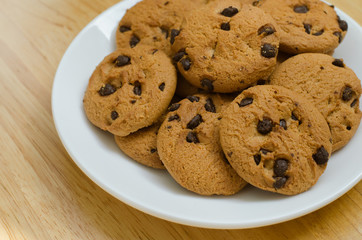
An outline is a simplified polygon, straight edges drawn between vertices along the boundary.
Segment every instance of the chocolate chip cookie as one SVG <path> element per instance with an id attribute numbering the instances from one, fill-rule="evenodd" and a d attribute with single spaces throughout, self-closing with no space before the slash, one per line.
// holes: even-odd
<path id="1" fill-rule="evenodd" d="M 329 55 L 313 53 L 307 54 L 300 54 L 289 59 L 283 63 L 278 67 L 270 78 L 271 84 L 279 85 L 293 90 L 302 94 L 314 104 L 326 119 L 331 130 L 333 143 L 333 152 L 346 145 L 356 132 L 360 122 L 362 114 L 359 108 L 359 99 L 361 95 L 361 82 L 353 71 L 345 65 L 342 59 L 336 59 Z"/>
<path id="2" fill-rule="evenodd" d="M 348 27 L 347 22 L 339 18 L 336 13 L 333 6 L 328 5 L 320 0 L 260 0 L 258 1 L 254 1 L 254 5 L 259 7 L 272 16 L 280 27 L 280 50 L 287 53 L 296 54 L 308 52 L 326 53 L 334 50 L 342 41 L 346 34 Z"/>
<path id="3" fill-rule="evenodd" d="M 221 113 L 229 101 L 222 98 L 218 95 L 194 95 L 170 106 L 168 115 L 159 130 L 157 138 L 157 147 L 160 158 L 171 175 L 180 185 L 189 190 L 202 195 L 230 195 L 235 193 L 244 187 L 246 183 L 237 174 L 229 164 L 224 155 L 219 142 L 219 123 L 221 119 Z"/>
<path id="4" fill-rule="evenodd" d="M 192 11 L 185 19 L 180 29 L 182 29 L 172 45 L 172 49 L 174 53 L 173 59 L 182 75 L 193 85 L 211 92 L 220 92 L 224 93 L 240 91 L 254 84 L 260 79 L 267 79 L 274 69 L 278 52 L 279 40 L 278 28 L 273 18 L 261 10 L 249 4 L 245 4 L 237 0 L 227 0 L 225 1 L 214 1 L 203 7 L 200 7 Z"/>
<path id="5" fill-rule="evenodd" d="M 224 113 L 220 125 L 220 141 L 225 154 L 231 165 L 244 180 L 257 187 L 265 190 L 288 195 L 293 195 L 306 191 L 315 184 L 325 169 L 332 150 L 332 145 L 330 141 L 331 135 L 327 124 L 324 118 L 316 108 L 309 101 L 299 94 L 280 86 L 269 86 L 252 87 L 242 92 L 229 106 Z"/>
<path id="6" fill-rule="evenodd" d="M 177 78 L 175 68 L 172 64 L 170 59 L 161 51 L 157 51 L 153 48 L 148 46 L 142 46 L 132 49 L 119 49 L 107 56 L 96 68 L 91 77 L 84 97 L 83 104 L 85 112 L 88 118 L 95 126 L 108 131 L 118 136 L 126 136 L 140 129 L 151 125 L 159 119 L 169 105 L 175 91 Z"/>
<path id="7" fill-rule="evenodd" d="M 162 122 L 161 121 L 149 127 L 141 129 L 136 132 L 124 137 L 115 136 L 116 143 L 121 150 L 127 155 L 134 160 L 146 166 L 159 169 L 164 169 L 163 163 L 160 159 L 157 152 L 157 136 L 158 130 Z"/>
<path id="8" fill-rule="evenodd" d="M 171 55 L 171 45 L 174 41 L 175 37 L 179 34 L 181 23 L 184 17 L 189 11 L 202 5 L 206 4 L 206 0 L 143 0 L 127 11 L 126 13 L 120 22 L 116 34 L 116 39 L 117 47 L 122 48 L 133 48 L 140 44 L 150 45 L 157 49 L 165 51 L 166 55 Z"/>

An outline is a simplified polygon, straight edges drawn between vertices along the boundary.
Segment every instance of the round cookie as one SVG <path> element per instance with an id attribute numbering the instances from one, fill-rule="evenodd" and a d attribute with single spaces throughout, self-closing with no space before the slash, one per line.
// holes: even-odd
<path id="1" fill-rule="evenodd" d="M 327 53 L 333 51 L 342 41 L 346 34 L 348 27 L 347 22 L 339 18 L 336 13 L 333 6 L 330 6 L 319 0 L 260 0 L 258 1 L 254 1 L 254 5 L 258 6 L 273 17 L 281 29 L 280 34 L 280 51 L 283 51 L 287 53 L 296 54 L 308 52 Z"/>
<path id="2" fill-rule="evenodd" d="M 226 0 L 224 1 L 214 1 L 203 7 L 194 10 L 187 16 L 181 28 L 181 32 L 175 39 L 172 49 L 174 53 L 173 59 L 182 75 L 194 86 L 210 91 L 225 93 L 240 91 L 252 85 L 261 79 L 267 79 L 274 69 L 276 62 L 276 57 L 278 52 L 279 40 L 278 28 L 272 17 L 266 14 L 261 10 L 249 4 L 244 4 L 238 0 Z"/>
<path id="3" fill-rule="evenodd" d="M 236 173 L 227 162 L 220 145 L 219 140 L 219 124 L 221 117 L 221 113 L 225 106 L 231 101 L 226 101 L 218 95 L 194 95 L 174 104 L 169 109 L 170 111 L 160 128 L 157 138 L 157 147 L 159 155 L 166 168 L 173 178 L 183 187 L 189 190 L 202 195 L 230 195 L 236 193 L 247 184 Z"/>
<path id="4" fill-rule="evenodd" d="M 189 11 L 202 5 L 206 4 L 206 0 L 143 0 L 127 11 L 118 26 L 116 33 L 116 43 L 118 48 L 132 48 L 140 44 L 144 44 L 153 46 L 157 49 L 165 51 L 166 55 L 171 55 L 171 44 L 179 33 L 181 23 L 184 17 Z"/>
<path id="5" fill-rule="evenodd" d="M 356 132 L 360 122 L 362 114 L 359 108 L 359 99 L 361 95 L 361 83 L 354 72 L 343 63 L 343 60 L 334 58 L 328 55 L 315 53 L 307 53 L 295 56 L 282 63 L 275 71 L 270 78 L 270 83 L 274 85 L 280 85 L 302 94 L 312 102 L 322 114 L 325 118 L 331 130 L 333 143 L 333 152 L 345 146 Z"/>
<path id="6" fill-rule="evenodd" d="M 220 142 L 229 162 L 238 174 L 247 182 L 262 189 L 287 195 L 294 195 L 305 191 L 314 185 L 325 170 L 332 148 L 330 131 L 324 118 L 312 104 L 302 96 L 283 87 L 269 85 L 252 87 L 242 92 L 229 106 L 224 113 L 220 125 Z"/>
<path id="7" fill-rule="evenodd" d="M 134 49 L 119 49 L 107 56 L 96 68 L 91 77 L 84 97 L 83 104 L 85 112 L 88 118 L 95 126 L 108 131 L 118 136 L 126 136 L 140 129 L 151 125 L 159 119 L 169 105 L 175 91 L 177 79 L 176 71 L 170 60 L 162 51 L 158 51 L 148 46 L 141 46 Z"/>
<path id="8" fill-rule="evenodd" d="M 116 136 L 115 134 L 114 138 L 118 147 L 128 156 L 134 160 L 146 166 L 159 169 L 165 169 L 158 155 L 157 150 L 157 137 L 158 129 L 160 128 L 162 121 L 159 121 L 151 126 L 141 129 L 136 132 L 130 134 L 130 135 L 124 137 Z"/>

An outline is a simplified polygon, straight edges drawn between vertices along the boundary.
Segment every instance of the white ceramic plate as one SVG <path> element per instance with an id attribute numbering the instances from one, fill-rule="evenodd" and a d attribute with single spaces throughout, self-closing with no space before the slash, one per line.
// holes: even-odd
<path id="1" fill-rule="evenodd" d="M 200 227 L 229 229 L 257 227 L 281 222 L 301 216 L 316 210 L 333 201 L 345 193 L 361 180 L 362 170 L 362 156 L 361 152 L 362 134 L 362 126 L 347 146 L 332 156 L 326 171 L 312 189 L 296 196 L 284 196 L 259 190 L 250 186 L 233 196 L 229 197 L 206 197 L 200 196 L 183 189 L 170 177 L 166 171 L 156 170 L 143 166 L 128 158 L 118 149 L 111 134 L 102 131 L 91 125 L 87 119 L 83 110 L 82 103 L 83 96 L 90 76 L 98 63 L 107 55 L 115 49 L 115 33 L 117 24 L 127 9 L 139 1 L 124 0 L 104 12 L 86 26 L 72 42 L 61 61 L 54 80 L 52 96 L 53 116 L 58 133 L 67 151 L 79 167 L 96 183 L 109 193 L 125 203 L 147 213 L 173 222 Z M 348 22 L 349 28 L 347 36 L 340 47 L 336 50 L 334 56 L 345 59 L 345 63 L 353 69 L 362 80 L 362 50 L 360 46 L 362 37 L 362 29 L 357 23 L 344 13 L 337 10 L 340 16 Z"/>

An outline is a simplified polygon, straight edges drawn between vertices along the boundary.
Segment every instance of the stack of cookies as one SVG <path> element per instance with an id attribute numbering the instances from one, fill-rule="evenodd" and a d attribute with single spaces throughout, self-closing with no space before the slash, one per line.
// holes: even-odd
<path id="1" fill-rule="evenodd" d="M 359 106 L 361 83 L 354 72 L 344 64 L 343 60 L 332 57 L 335 48 L 343 41 L 348 29 L 347 22 L 339 18 L 333 7 L 317 0 L 144 0 L 128 10 L 119 23 L 116 35 L 117 49 L 109 55 L 98 65 L 90 79 L 83 102 L 86 115 L 94 125 L 113 134 L 120 150 L 139 163 L 153 168 L 166 169 L 182 187 L 202 195 L 231 195 L 237 193 L 248 183 L 260 189 L 287 195 L 295 195 L 310 189 L 324 172 L 331 154 L 346 145 L 356 132 L 362 116 Z"/>

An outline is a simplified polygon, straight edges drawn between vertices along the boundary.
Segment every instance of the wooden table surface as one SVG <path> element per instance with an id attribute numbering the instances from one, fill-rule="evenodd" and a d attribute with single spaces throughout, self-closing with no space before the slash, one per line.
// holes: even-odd
<path id="1" fill-rule="evenodd" d="M 111 196 L 91 181 L 75 164 L 64 149 L 55 129 L 51 111 L 51 92 L 54 75 L 62 56 L 72 40 L 92 19 L 112 5 L 117 4 L 117 0 L 0 0 L 0 24 L 1 28 L 0 45 L 0 177 L 0 240 L 15 239 L 133 239 L 362 239 L 362 183 L 357 184 L 354 188 L 336 201 L 317 211 L 300 218 L 283 223 L 260 228 L 239 230 L 219 230 L 191 227 L 169 222 L 143 213 L 128 206 Z M 362 0 L 329 0 L 343 10 L 362 25 Z"/>

